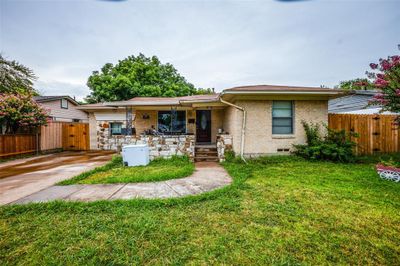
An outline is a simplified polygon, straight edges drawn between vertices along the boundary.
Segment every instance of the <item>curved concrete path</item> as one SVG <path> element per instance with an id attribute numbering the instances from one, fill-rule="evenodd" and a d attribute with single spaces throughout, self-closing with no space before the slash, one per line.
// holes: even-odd
<path id="1" fill-rule="evenodd" d="M 53 186 L 13 202 L 17 204 L 36 202 L 45 202 L 54 200 L 81 201 L 87 202 L 99 200 L 133 199 L 138 198 L 148 198 L 152 199 L 163 198 L 175 198 L 190 195 L 194 195 L 209 191 L 229 185 L 233 181 L 223 167 L 216 163 L 196 163 L 196 168 L 194 173 L 188 177 L 158 182 L 138 183 L 116 184 L 73 185 L 61 186 Z"/>

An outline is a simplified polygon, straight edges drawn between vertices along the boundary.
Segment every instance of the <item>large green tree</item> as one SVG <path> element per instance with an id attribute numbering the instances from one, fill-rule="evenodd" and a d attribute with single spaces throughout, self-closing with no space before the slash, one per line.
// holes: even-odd
<path id="1" fill-rule="evenodd" d="M 29 94 L 37 95 L 36 91 L 33 87 L 33 82 L 36 78 L 36 77 L 31 69 L 21 64 L 14 60 L 6 60 L 0 53 L 0 93 Z"/>
<path id="2" fill-rule="evenodd" d="M 140 53 L 138 56 L 130 56 L 120 61 L 115 65 L 108 63 L 103 66 L 100 71 L 94 71 L 88 80 L 87 84 L 91 91 L 90 95 L 87 96 L 86 101 L 93 103 L 107 101 L 126 100 L 138 96 L 149 96 L 168 97 L 210 93 L 213 91 L 209 89 L 196 89 L 193 84 L 187 82 L 185 78 L 178 73 L 174 66 L 168 63 L 162 64 L 156 56 L 148 57 Z"/>

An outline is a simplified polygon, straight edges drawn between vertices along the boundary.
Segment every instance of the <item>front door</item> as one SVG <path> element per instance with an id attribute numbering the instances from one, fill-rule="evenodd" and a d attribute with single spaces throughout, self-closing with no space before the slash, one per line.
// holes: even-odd
<path id="1" fill-rule="evenodd" d="M 197 110 L 196 113 L 196 142 L 201 143 L 211 143 L 211 110 Z"/>

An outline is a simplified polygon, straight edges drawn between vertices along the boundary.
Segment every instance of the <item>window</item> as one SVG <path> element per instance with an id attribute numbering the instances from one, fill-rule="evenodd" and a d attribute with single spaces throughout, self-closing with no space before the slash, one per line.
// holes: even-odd
<path id="1" fill-rule="evenodd" d="M 61 108 L 66 109 L 68 109 L 68 100 L 66 99 L 61 99 Z"/>
<path id="2" fill-rule="evenodd" d="M 275 134 L 292 134 L 293 132 L 293 105 L 292 101 L 273 101 L 272 114 L 272 133 Z"/>
<path id="3" fill-rule="evenodd" d="M 122 133 L 122 123 L 110 123 L 110 129 L 111 135 L 121 135 Z"/>
<path id="4" fill-rule="evenodd" d="M 170 111 L 159 111 L 158 114 L 158 131 L 162 133 L 185 133 L 186 131 L 186 112 L 184 111 L 179 111 L 174 110 Z"/>
<path id="5" fill-rule="evenodd" d="M 72 122 L 80 122 L 80 119 L 72 119 Z"/>

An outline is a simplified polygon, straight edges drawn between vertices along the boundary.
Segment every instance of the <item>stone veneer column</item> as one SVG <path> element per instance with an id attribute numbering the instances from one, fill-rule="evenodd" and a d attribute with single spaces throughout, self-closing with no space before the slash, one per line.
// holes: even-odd
<path id="1" fill-rule="evenodd" d="M 233 149 L 232 145 L 233 143 L 233 138 L 231 135 L 225 134 L 221 134 L 217 135 L 217 147 L 218 157 L 221 163 L 222 162 L 225 160 L 225 152 L 228 151 L 232 151 Z"/>

